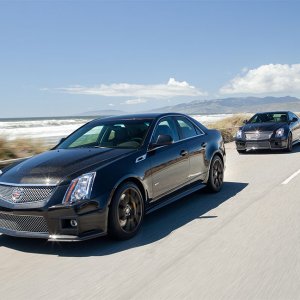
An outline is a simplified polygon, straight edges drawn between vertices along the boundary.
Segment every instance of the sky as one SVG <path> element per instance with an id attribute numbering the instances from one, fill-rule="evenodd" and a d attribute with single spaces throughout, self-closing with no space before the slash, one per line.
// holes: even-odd
<path id="1" fill-rule="evenodd" d="M 57 1 L 0 1 L 0 118 L 20 117 L 67 116 L 93 111 L 108 110 L 120 110 L 128 112 L 144 111 L 159 107 L 196 100 L 246 96 L 287 95 L 300 97 L 300 1 L 257 1 L 253 0 L 227 1 L 187 1 L 156 0 L 142 1 Z"/>

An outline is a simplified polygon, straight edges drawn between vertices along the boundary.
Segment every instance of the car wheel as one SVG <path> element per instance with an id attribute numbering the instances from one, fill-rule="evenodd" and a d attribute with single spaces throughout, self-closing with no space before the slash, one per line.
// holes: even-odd
<path id="1" fill-rule="evenodd" d="M 132 237 L 137 233 L 141 226 L 143 220 L 144 214 L 144 200 L 140 191 L 138 187 L 134 183 L 130 182 L 126 182 L 119 187 L 116 191 L 114 195 L 109 209 L 108 230 L 108 234 L 112 237 L 119 240 L 124 240 L 128 239 Z"/>
<path id="2" fill-rule="evenodd" d="M 236 151 L 240 154 L 245 154 L 246 152 L 246 150 L 238 150 Z"/>
<path id="3" fill-rule="evenodd" d="M 292 134 L 290 133 L 288 137 L 287 150 L 286 148 L 287 152 L 292 152 L 293 148 L 293 143 Z"/>
<path id="4" fill-rule="evenodd" d="M 220 157 L 218 156 L 214 156 L 213 161 L 212 159 L 211 166 L 209 172 L 209 176 L 207 184 L 208 190 L 215 193 L 220 191 L 222 187 L 223 183 L 224 175 L 224 166 L 222 161 Z"/>

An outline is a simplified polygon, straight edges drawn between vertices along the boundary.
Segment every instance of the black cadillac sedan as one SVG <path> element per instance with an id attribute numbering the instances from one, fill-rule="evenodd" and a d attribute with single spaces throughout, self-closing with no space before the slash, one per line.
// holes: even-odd
<path id="1" fill-rule="evenodd" d="M 263 149 L 278 150 L 284 149 L 285 150 L 291 152 L 294 144 L 298 143 L 300 140 L 300 124 L 298 116 L 289 111 L 283 111 L 281 112 L 272 112 L 256 113 L 248 122 L 246 119 L 244 126 L 240 128 L 236 135 L 236 148 L 239 153 L 243 153 L 247 150 Z"/>
<path id="2" fill-rule="evenodd" d="M 59 143 L 56 147 L 49 151 L 22 161 L 3 169 L 0 176 L 0 233 L 20 237 L 43 238 L 54 241 L 79 241 L 107 234 L 118 239 L 128 239 L 136 234 L 142 223 L 145 214 L 206 186 L 213 192 L 217 192 L 222 188 L 225 159 L 225 148 L 220 132 L 208 129 L 195 120 L 184 114 L 154 114 L 132 115 L 93 120 L 80 128 Z"/>

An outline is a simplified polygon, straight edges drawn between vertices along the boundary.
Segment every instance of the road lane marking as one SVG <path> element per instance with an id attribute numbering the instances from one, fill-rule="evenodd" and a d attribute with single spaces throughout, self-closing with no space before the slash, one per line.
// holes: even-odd
<path id="1" fill-rule="evenodd" d="M 284 181 L 281 183 L 284 185 L 288 184 L 288 183 L 298 175 L 300 174 L 300 169 L 294 173 Z"/>

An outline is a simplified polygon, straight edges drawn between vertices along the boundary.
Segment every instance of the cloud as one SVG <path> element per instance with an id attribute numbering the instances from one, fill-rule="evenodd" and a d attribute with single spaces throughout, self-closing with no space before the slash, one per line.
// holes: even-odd
<path id="1" fill-rule="evenodd" d="M 283 93 L 300 92 L 300 64 L 269 64 L 267 65 L 263 65 L 255 69 L 244 69 L 242 74 L 240 74 L 234 78 L 227 84 L 220 89 L 220 93 L 225 94 L 248 94 Z"/>
<path id="2" fill-rule="evenodd" d="M 167 83 L 149 85 L 137 84 L 119 83 L 115 83 L 108 85 L 102 84 L 98 86 L 91 87 L 81 86 L 74 86 L 63 88 L 57 89 L 64 92 L 72 94 L 97 95 L 99 96 L 110 97 L 125 97 L 148 98 L 156 98 L 160 99 L 181 96 L 203 96 L 207 94 L 191 85 L 185 81 L 177 81 L 171 77 Z"/>
<path id="3" fill-rule="evenodd" d="M 145 103 L 149 100 L 146 99 L 138 98 L 136 99 L 134 99 L 128 100 L 121 104 L 133 105 L 136 104 L 140 104 Z"/>

